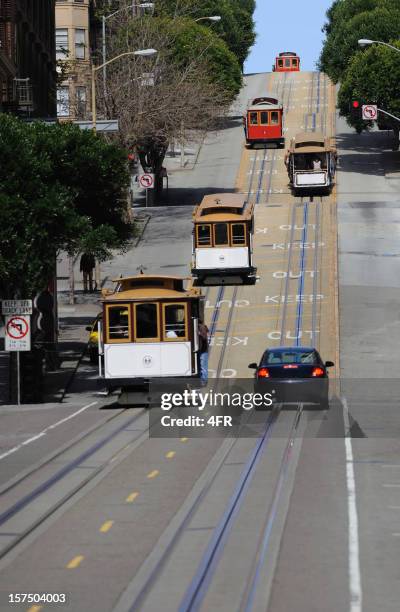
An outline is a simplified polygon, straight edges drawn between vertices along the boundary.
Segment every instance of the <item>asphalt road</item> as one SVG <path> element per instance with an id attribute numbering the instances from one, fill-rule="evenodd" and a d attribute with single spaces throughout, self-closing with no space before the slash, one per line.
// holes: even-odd
<path id="1" fill-rule="evenodd" d="M 398 567 L 400 468 L 394 383 L 398 279 L 396 272 L 397 179 L 385 178 L 380 150 L 385 135 L 354 136 L 339 122 L 340 169 L 337 189 L 325 198 L 293 198 L 288 188 L 282 150 L 244 150 L 239 109 L 233 111 L 230 124 L 203 146 L 195 169 L 173 173 L 169 206 L 151 210 L 149 223 L 137 248 L 115 260 L 107 272 L 109 278 L 134 271 L 140 264 L 150 272 L 187 274 L 191 257 L 191 208 L 205 192 L 241 190 L 256 202 L 255 259 L 261 281 L 254 287 L 208 289 L 206 309 L 208 322 L 213 326 L 210 361 L 212 384 L 221 386 L 228 377 L 249 378 L 248 362 L 256 360 L 267 345 L 315 343 L 325 360 L 336 361 L 331 390 L 347 399 L 344 406 L 335 398 L 329 411 L 284 410 L 249 415 L 248 426 L 257 437 L 149 437 L 148 413 L 140 409 L 120 410 L 113 397 L 105 399 L 83 388 L 81 400 L 75 391 L 73 404 L 2 410 L 0 414 L 0 610 L 70 609 L 78 612 L 97 611 L 259 610 L 271 612 L 354 612 L 398 609 L 399 592 Z M 278 93 L 285 103 L 287 138 L 301 130 L 321 129 L 328 134 L 335 134 L 334 89 L 325 77 L 314 72 L 289 75 L 252 75 L 237 107 L 243 110 L 249 97 L 269 91 Z M 67 604 L 10 604 L 10 593 L 66 593 Z M 339 261 L 337 257 L 337 202 L 339 215 Z M 385 383 L 368 385 L 372 373 Z"/>

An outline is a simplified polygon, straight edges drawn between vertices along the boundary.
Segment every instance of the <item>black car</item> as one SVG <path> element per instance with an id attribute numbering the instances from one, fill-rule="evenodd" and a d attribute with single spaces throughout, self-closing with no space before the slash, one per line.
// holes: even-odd
<path id="1" fill-rule="evenodd" d="M 318 352 L 314 347 L 280 347 L 268 349 L 264 352 L 259 364 L 251 363 L 248 367 L 255 370 L 255 391 L 260 392 L 269 392 L 273 394 L 274 401 L 281 403 L 293 403 L 316 404 L 323 409 L 329 408 L 328 394 L 329 384 L 327 369 L 335 364 L 331 361 L 323 362 Z"/>

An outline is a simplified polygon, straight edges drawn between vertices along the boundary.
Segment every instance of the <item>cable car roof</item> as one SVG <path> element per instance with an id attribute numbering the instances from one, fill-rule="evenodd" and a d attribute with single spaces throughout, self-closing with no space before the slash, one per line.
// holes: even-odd
<path id="1" fill-rule="evenodd" d="M 326 137 L 322 132 L 303 132 L 297 134 L 290 142 L 289 151 L 292 153 L 313 153 L 335 151 L 335 147 L 332 145 L 330 137 Z"/>
<path id="2" fill-rule="evenodd" d="M 202 201 L 195 209 L 193 213 L 193 217 L 195 222 L 213 221 L 248 220 L 252 217 L 254 205 L 247 202 L 245 194 L 241 193 L 219 193 L 205 196 Z"/>
<path id="3" fill-rule="evenodd" d="M 111 279 L 117 284 L 114 291 L 103 291 L 102 302 L 124 301 L 157 300 L 166 299 L 197 299 L 202 296 L 200 289 L 194 288 L 191 284 L 191 277 L 187 277 L 156 275 L 146 275 L 142 274 L 140 275 Z M 184 281 L 190 281 L 186 289 L 184 286 Z"/>
<path id="4" fill-rule="evenodd" d="M 290 52 L 282 52 L 280 53 L 279 53 L 278 57 L 290 56 L 294 57 L 298 57 L 297 54 L 298 53 Z"/>
<path id="5" fill-rule="evenodd" d="M 278 102 L 280 101 L 276 98 L 271 96 L 264 96 L 262 97 L 258 97 L 251 100 L 248 105 L 247 111 L 258 110 L 283 110 L 283 105 Z"/>

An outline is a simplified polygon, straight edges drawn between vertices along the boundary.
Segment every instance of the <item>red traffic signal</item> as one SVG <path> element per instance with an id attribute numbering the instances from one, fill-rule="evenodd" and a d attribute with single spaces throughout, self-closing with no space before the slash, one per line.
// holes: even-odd
<path id="1" fill-rule="evenodd" d="M 352 103 L 353 108 L 357 109 L 358 107 L 359 109 L 360 104 L 358 100 L 354 100 Z"/>

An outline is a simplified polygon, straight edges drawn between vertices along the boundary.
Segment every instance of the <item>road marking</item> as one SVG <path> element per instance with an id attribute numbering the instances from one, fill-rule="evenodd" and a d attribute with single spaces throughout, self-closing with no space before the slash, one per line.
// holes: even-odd
<path id="1" fill-rule="evenodd" d="M 170 459 L 174 457 L 176 453 L 175 451 L 170 451 L 166 453 L 165 457 L 168 459 Z"/>
<path id="2" fill-rule="evenodd" d="M 180 439 L 181 442 L 185 442 L 189 439 L 186 437 L 184 437 Z"/>
<path id="3" fill-rule="evenodd" d="M 147 478 L 152 479 L 159 475 L 159 470 L 154 470 L 150 472 L 147 476 Z"/>
<path id="4" fill-rule="evenodd" d="M 128 495 L 125 501 L 128 503 L 132 503 L 139 495 L 139 493 L 137 492 L 132 492 L 132 493 Z"/>
<path id="5" fill-rule="evenodd" d="M 5 458 L 10 455 L 19 450 L 23 447 L 46 435 L 47 432 L 55 428 L 78 415 L 79 414 L 90 407 L 98 403 L 97 401 L 94 401 L 80 409 L 74 413 L 55 423 L 49 426 L 34 436 L 26 440 L 20 444 L 12 448 L 4 453 L 0 455 L 0 460 Z"/>
<path id="6" fill-rule="evenodd" d="M 104 533 L 108 532 L 111 528 L 114 522 L 113 520 L 108 520 L 100 527 L 99 531 L 103 533 Z"/>
<path id="7" fill-rule="evenodd" d="M 74 569 L 78 567 L 82 562 L 84 558 L 84 556 L 83 555 L 79 555 L 75 557 L 65 566 L 69 569 Z"/>
<path id="8" fill-rule="evenodd" d="M 396 510 L 400 510 L 400 506 L 395 506 L 391 505 L 393 506 L 388 506 L 388 509 Z"/>
<path id="9" fill-rule="evenodd" d="M 400 488 L 400 484 L 392 484 L 388 483 L 387 485 L 386 483 L 381 485 L 386 488 Z"/>
<path id="10" fill-rule="evenodd" d="M 394 532 L 396 533 L 392 533 L 392 536 L 399 537 L 400 537 L 400 533 L 398 532 Z"/>
<path id="11" fill-rule="evenodd" d="M 29 612 L 38 612 L 43 609 L 43 606 L 37 605 L 33 605 L 26 611 Z"/>
<path id="12" fill-rule="evenodd" d="M 356 492 L 353 458 L 352 442 L 349 436 L 350 431 L 350 427 L 348 407 L 346 399 L 342 397 L 343 413 L 346 435 L 345 439 L 346 459 L 346 472 L 348 507 L 348 535 L 349 557 L 349 570 L 350 612 L 362 612 L 362 591 L 360 567 L 359 541 L 358 518 Z"/>

